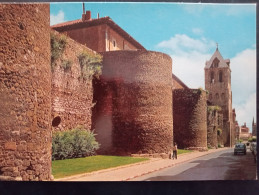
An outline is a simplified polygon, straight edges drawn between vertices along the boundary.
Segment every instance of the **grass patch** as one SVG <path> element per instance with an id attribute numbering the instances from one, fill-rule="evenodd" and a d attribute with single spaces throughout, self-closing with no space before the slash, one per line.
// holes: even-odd
<path id="1" fill-rule="evenodd" d="M 177 154 L 180 155 L 181 154 L 193 152 L 192 150 L 178 149 Z"/>
<path id="2" fill-rule="evenodd" d="M 123 156 L 108 156 L 98 155 L 96 156 L 92 156 L 83 158 L 79 158 L 62 160 L 58 160 L 52 161 L 52 173 L 55 179 L 69 176 L 84 173 L 86 173 L 99 170 L 104 169 L 130 164 L 145 161 L 149 159 L 147 158 L 142 158 Z"/>

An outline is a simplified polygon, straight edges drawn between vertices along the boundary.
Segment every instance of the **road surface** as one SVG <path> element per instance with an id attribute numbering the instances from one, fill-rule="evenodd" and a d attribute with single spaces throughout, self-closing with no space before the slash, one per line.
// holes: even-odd
<path id="1" fill-rule="evenodd" d="M 256 164 L 254 161 L 253 155 L 249 149 L 247 149 L 247 155 L 234 155 L 233 148 L 209 154 L 205 156 L 200 157 L 188 162 L 177 165 L 173 167 L 168 168 L 155 172 L 139 177 L 133 179 L 130 181 L 180 181 L 203 180 L 256 180 Z"/>

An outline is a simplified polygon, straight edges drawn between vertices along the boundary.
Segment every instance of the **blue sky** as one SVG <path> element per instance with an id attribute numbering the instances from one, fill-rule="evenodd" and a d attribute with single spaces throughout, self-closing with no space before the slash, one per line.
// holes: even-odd
<path id="1" fill-rule="evenodd" d="M 102 17 L 107 16 L 111 17 L 113 21 L 119 25 L 147 49 L 166 53 L 172 57 L 173 61 L 173 72 L 185 83 L 191 88 L 204 87 L 204 71 L 205 61 L 210 59 L 216 48 L 216 43 L 219 43 L 219 50 L 224 58 L 229 58 L 231 62 L 232 78 L 233 106 L 236 110 L 239 126 L 245 122 L 251 128 L 252 118 L 256 116 L 256 48 L 256 4 L 197 4 L 175 3 L 85 3 L 86 10 L 91 10 L 93 19 L 97 17 L 97 12 Z M 50 8 L 51 18 L 51 24 L 78 19 L 81 18 L 82 10 L 82 3 L 52 3 Z"/>

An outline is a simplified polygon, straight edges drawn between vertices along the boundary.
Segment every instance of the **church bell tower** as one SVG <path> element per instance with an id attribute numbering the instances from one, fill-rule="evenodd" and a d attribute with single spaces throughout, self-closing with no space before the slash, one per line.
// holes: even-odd
<path id="1" fill-rule="evenodd" d="M 230 135 L 234 134 L 231 131 L 233 125 L 232 116 L 232 100 L 231 81 L 231 77 L 230 60 L 223 58 L 219 51 L 218 46 L 217 46 L 216 50 L 212 56 L 209 61 L 206 61 L 204 71 L 205 69 L 205 88 L 209 93 L 208 97 L 208 101 L 213 105 L 217 105 L 221 107 L 221 112 L 223 115 L 223 125 L 222 134 L 223 142 L 224 146 L 231 146 L 234 138 Z"/>

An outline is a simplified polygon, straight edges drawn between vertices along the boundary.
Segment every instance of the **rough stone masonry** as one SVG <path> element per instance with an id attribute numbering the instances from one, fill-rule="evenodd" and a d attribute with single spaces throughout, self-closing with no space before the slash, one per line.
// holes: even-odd
<path id="1" fill-rule="evenodd" d="M 50 57 L 49 4 L 0 4 L 0 30 L 1 34 L 0 39 L 0 121 L 0 180 L 50 180 L 51 176 L 51 129 L 50 125 L 51 103 L 51 80 Z"/>

